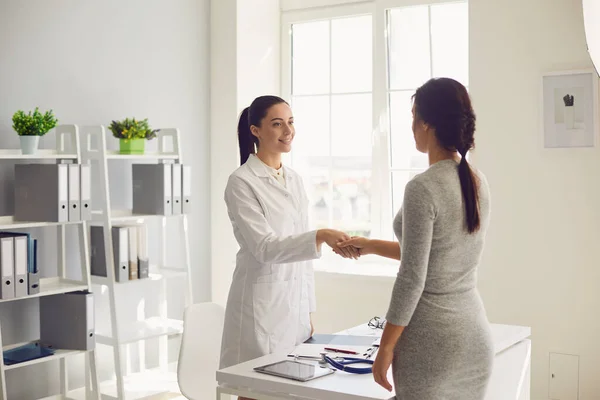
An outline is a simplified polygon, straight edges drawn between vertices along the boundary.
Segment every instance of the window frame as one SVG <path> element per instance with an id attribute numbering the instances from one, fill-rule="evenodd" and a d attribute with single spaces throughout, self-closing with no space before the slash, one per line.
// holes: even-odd
<path id="1" fill-rule="evenodd" d="M 292 99 L 292 42 L 291 37 L 293 24 L 365 15 L 372 15 L 372 50 L 373 54 L 372 75 L 372 169 L 372 196 L 371 201 L 372 237 L 387 240 L 393 240 L 389 236 L 394 216 L 392 189 L 392 172 L 399 168 L 392 168 L 391 157 L 391 119 L 389 114 L 389 104 L 388 85 L 389 79 L 388 62 L 388 45 L 387 40 L 389 28 L 386 16 L 389 9 L 416 6 L 429 6 L 438 4 L 469 3 L 469 0 L 377 0 L 296 10 L 281 11 L 281 94 L 284 99 Z M 357 261 L 344 259 L 334 255 L 336 259 L 324 257 L 322 266 L 318 261 L 315 265 L 316 270 L 332 272 L 343 272 L 349 263 L 356 264 L 353 273 L 363 273 L 369 276 L 368 265 L 377 265 L 398 266 L 398 261 L 375 256 L 362 257 Z"/>

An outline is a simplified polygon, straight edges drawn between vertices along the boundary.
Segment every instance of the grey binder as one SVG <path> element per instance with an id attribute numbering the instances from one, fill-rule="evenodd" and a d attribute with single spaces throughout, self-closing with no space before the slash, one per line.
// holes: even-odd
<path id="1" fill-rule="evenodd" d="M 127 227 L 120 227 L 116 226 L 112 228 L 112 240 L 114 260 L 115 278 L 115 282 L 124 282 L 129 280 L 129 270 L 128 231 Z M 92 226 L 90 230 L 91 256 L 91 260 L 90 264 L 91 270 L 91 274 L 97 276 L 107 277 L 107 264 L 105 256 L 106 253 L 104 243 L 103 226 Z"/>
<path id="2" fill-rule="evenodd" d="M 92 220 L 91 188 L 91 164 L 80 164 L 80 196 L 81 220 Z"/>
<path id="3" fill-rule="evenodd" d="M 79 164 L 68 164 L 68 187 L 69 221 L 81 221 L 80 200 L 80 169 Z"/>
<path id="4" fill-rule="evenodd" d="M 172 215 L 178 215 L 182 213 L 182 165 L 177 163 L 172 165 Z"/>
<path id="5" fill-rule="evenodd" d="M 132 164 L 132 182 L 133 214 L 160 215 L 172 215 L 172 206 L 171 202 L 172 196 L 172 169 L 170 164 Z"/>
<path id="6" fill-rule="evenodd" d="M 15 164 L 14 219 L 20 221 L 65 222 L 69 221 L 68 204 L 68 164 Z"/>
<path id="7" fill-rule="evenodd" d="M 74 292 L 41 297 L 40 300 L 40 343 L 51 346 L 56 349 L 85 350 L 91 350 L 95 348 L 94 311 L 93 294 L 88 292 Z"/>
<path id="8" fill-rule="evenodd" d="M 182 165 L 182 213 L 187 214 L 191 212 L 191 166 L 187 165 Z"/>
<path id="9" fill-rule="evenodd" d="M 37 259 L 37 239 L 30 239 L 30 252 L 29 250 L 30 259 L 28 271 L 28 294 L 38 294 L 40 291 L 40 275 L 38 270 Z"/>
<path id="10" fill-rule="evenodd" d="M 22 234 L 24 235 L 15 235 L 13 239 L 14 241 L 14 270 L 15 292 L 15 297 L 24 297 L 28 295 L 28 249 L 29 239 L 28 235 Z"/>
<path id="11" fill-rule="evenodd" d="M 137 246 L 138 260 L 138 278 L 140 279 L 149 278 L 149 259 L 147 249 L 147 230 L 146 225 L 139 225 L 137 233 L 138 242 Z"/>
<path id="12" fill-rule="evenodd" d="M 0 268 L 2 281 L 0 287 L 0 299 L 11 299 L 15 297 L 14 278 L 14 241 L 12 236 L 0 235 Z"/>

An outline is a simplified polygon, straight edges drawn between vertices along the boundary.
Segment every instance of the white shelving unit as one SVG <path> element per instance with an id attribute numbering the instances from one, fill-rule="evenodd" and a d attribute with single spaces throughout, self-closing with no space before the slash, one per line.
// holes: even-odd
<path id="1" fill-rule="evenodd" d="M 0 299 L 1 303 L 18 301 L 28 299 L 85 290 L 92 292 L 92 285 L 90 271 L 88 240 L 88 221 L 66 222 L 55 222 L 15 221 L 13 216 L 0 216 L 0 231 L 7 231 L 31 228 L 57 228 L 57 254 L 58 276 L 40 278 L 40 293 L 12 299 Z M 56 349 L 55 354 L 45 357 L 11 365 L 5 365 L 4 360 L 0 361 L 0 400 L 7 400 L 7 388 L 6 371 L 23 368 L 33 365 L 60 359 L 60 394 L 51 397 L 65 399 L 69 391 L 68 385 L 67 362 L 70 356 L 77 355 L 85 355 L 85 399 L 91 398 L 100 399 L 96 363 L 96 350 L 82 351 Z M 81 163 L 80 142 L 78 125 L 60 125 L 55 129 L 56 139 L 56 149 L 40 149 L 35 155 L 22 155 L 20 149 L 0 149 L 0 160 L 50 160 L 59 163 L 67 162 Z M 79 234 L 81 281 L 67 279 L 65 227 L 70 224 L 77 226 Z M 23 345 L 28 343 L 23 343 L 6 346 L 2 346 L 2 337 L 0 328 L 0 346 L 3 351 Z M 67 149 L 66 143 L 70 144 Z"/>
<path id="2" fill-rule="evenodd" d="M 146 377 L 146 389 L 156 380 L 153 376 L 158 371 L 167 374 L 169 369 L 168 352 L 168 337 L 183 333 L 183 321 L 167 318 L 167 281 L 171 278 L 187 278 L 184 305 L 190 305 L 192 300 L 187 214 L 169 216 L 132 214 L 132 210 L 111 210 L 108 164 L 111 160 L 116 160 L 167 163 L 182 163 L 179 132 L 177 129 L 162 129 L 157 133 L 158 151 L 146 153 L 142 155 L 128 155 L 107 149 L 107 134 L 113 137 L 102 125 L 82 128 L 83 145 L 82 152 L 84 162 L 97 164 L 92 166 L 92 172 L 96 166 L 99 172 L 97 184 L 102 188 L 99 211 L 94 208 L 92 214 L 93 224 L 103 226 L 107 277 L 92 276 L 92 283 L 108 288 L 110 316 L 110 332 L 98 332 L 97 339 L 99 343 L 112 346 L 115 369 L 115 380 L 100 383 L 102 399 L 129 399 L 139 393 L 139 385 L 131 385 L 131 378 L 138 382 Z M 121 223 L 145 223 L 148 219 L 162 219 L 160 239 L 161 247 L 161 261 L 151 260 L 150 278 L 119 282 L 115 281 L 115 273 L 112 240 L 112 226 Z M 123 321 L 118 318 L 119 294 L 115 289 L 124 285 L 137 286 L 159 281 L 161 290 L 157 294 L 159 306 L 159 315 L 139 321 Z M 150 369 L 134 374 L 125 373 L 129 368 L 123 365 L 123 347 L 126 347 L 125 356 L 129 353 L 129 345 L 138 343 L 141 356 L 140 365 L 145 370 L 145 351 L 144 340 L 158 338 L 159 342 L 158 354 L 159 362 L 159 369 Z M 167 219 L 180 219 L 180 231 L 183 248 L 184 265 L 172 267 L 166 265 L 167 236 L 166 231 Z M 169 389 L 165 387 L 155 387 L 159 392 Z M 167 150 L 170 140 L 172 150 Z M 142 396 L 149 395 L 145 391 Z"/>

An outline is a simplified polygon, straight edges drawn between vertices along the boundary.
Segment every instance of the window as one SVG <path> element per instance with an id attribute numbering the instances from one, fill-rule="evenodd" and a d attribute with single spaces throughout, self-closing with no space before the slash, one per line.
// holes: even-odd
<path id="1" fill-rule="evenodd" d="M 297 133 L 290 160 L 292 167 L 304 176 L 310 201 L 310 215 L 316 228 L 332 227 L 356 235 L 393 240 L 392 221 L 401 205 L 405 184 L 428 167 L 427 157 L 415 150 L 412 132 L 411 98 L 417 88 L 433 76 L 453 77 L 468 86 L 468 8 L 466 2 L 441 3 L 403 6 L 392 0 L 390 7 L 368 4 L 284 13 L 282 63 L 283 95 L 290 100 L 295 116 Z M 327 261 L 342 259 L 324 256 Z"/>

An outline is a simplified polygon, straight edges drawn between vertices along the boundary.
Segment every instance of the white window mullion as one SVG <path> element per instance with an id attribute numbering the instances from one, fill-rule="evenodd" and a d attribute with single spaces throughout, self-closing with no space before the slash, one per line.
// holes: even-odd
<path id="1" fill-rule="evenodd" d="M 328 187 L 331 203 L 329 207 L 328 224 L 329 228 L 333 226 L 333 209 L 334 207 L 333 184 L 333 117 L 332 108 L 333 104 L 332 93 L 333 89 L 332 84 L 332 46 L 333 42 L 332 35 L 332 24 L 330 19 L 328 22 L 329 30 L 328 28 L 329 52 L 329 122 L 329 183 Z"/>

